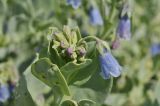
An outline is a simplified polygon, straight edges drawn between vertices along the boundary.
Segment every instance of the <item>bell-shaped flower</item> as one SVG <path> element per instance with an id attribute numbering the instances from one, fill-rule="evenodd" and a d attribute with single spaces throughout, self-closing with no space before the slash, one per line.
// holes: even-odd
<path id="1" fill-rule="evenodd" d="M 0 87 L 0 102 L 2 102 L 2 103 L 6 101 L 7 101 L 10 96 L 10 93 L 7 85 L 3 84 L 1 84 Z"/>
<path id="2" fill-rule="evenodd" d="M 103 25 L 103 20 L 101 15 L 98 9 L 99 8 L 91 7 L 89 11 L 90 20 L 91 24 L 96 25 Z"/>
<path id="3" fill-rule="evenodd" d="M 131 37 L 131 23 L 129 17 L 126 15 L 125 15 L 120 19 L 116 32 L 116 34 L 118 38 L 129 40 Z"/>
<path id="4" fill-rule="evenodd" d="M 110 77 L 110 75 L 114 77 L 116 77 L 120 76 L 121 72 L 121 68 L 122 69 L 118 62 L 117 61 L 112 55 L 110 52 L 106 51 L 105 52 L 105 53 L 100 55 L 99 58 L 100 61 L 101 75 L 104 79 L 109 79 Z"/>

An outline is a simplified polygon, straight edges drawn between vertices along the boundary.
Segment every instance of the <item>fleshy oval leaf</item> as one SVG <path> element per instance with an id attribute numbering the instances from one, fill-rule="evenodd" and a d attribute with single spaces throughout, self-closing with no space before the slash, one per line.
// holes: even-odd
<path id="1" fill-rule="evenodd" d="M 68 86 L 64 77 L 57 66 L 57 65 L 51 63 L 51 61 L 47 58 L 42 58 L 40 59 L 34 63 L 32 64 L 31 69 L 32 74 L 40 80 L 49 86 L 52 87 L 56 85 L 56 86 L 60 87 L 60 88 L 64 94 L 69 95 L 70 95 Z"/>

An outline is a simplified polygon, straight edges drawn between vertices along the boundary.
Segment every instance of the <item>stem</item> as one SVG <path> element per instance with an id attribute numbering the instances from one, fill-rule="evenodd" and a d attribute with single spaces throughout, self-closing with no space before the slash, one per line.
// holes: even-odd
<path id="1" fill-rule="evenodd" d="M 115 2 L 116 4 L 115 0 L 113 0 L 111 4 L 111 10 L 109 14 L 108 18 L 107 22 L 108 20 L 108 24 L 106 25 L 105 26 L 106 22 L 104 25 L 104 29 L 101 35 L 103 36 L 106 35 L 106 33 L 110 32 L 111 26 L 111 22 L 112 22 L 115 9 Z M 105 36 L 104 38 L 106 38 Z M 103 7 L 103 6 L 102 5 L 102 7 Z M 108 35 L 109 34 L 107 34 L 107 35 Z"/>
<path id="2" fill-rule="evenodd" d="M 63 94 L 58 87 L 54 86 L 56 87 L 53 87 L 52 91 L 53 91 L 54 98 L 54 102 L 52 103 L 56 106 L 59 106 L 62 100 L 63 96 Z"/>
<path id="3" fill-rule="evenodd" d="M 100 41 L 100 39 L 95 36 L 87 36 L 87 37 L 80 39 L 80 40 L 77 45 L 81 44 L 83 41 L 87 40 L 91 40 L 91 39 L 95 41 Z"/>
<path id="4" fill-rule="evenodd" d="M 110 22 L 111 20 L 112 19 L 115 8 L 114 9 L 115 5 L 115 0 L 113 0 L 111 6 L 112 4 L 111 10 L 109 14 L 109 17 L 108 18 Z"/>
<path id="5" fill-rule="evenodd" d="M 101 0 L 101 11 L 104 23 L 104 26 L 106 22 L 105 15 L 105 0 Z"/>
<path id="6" fill-rule="evenodd" d="M 113 85 L 113 77 L 111 75 L 109 87 L 107 95 L 108 96 L 111 92 Z"/>

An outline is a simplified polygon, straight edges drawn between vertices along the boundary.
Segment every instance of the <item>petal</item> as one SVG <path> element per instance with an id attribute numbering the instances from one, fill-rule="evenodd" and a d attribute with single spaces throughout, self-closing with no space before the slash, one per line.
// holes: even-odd
<path id="1" fill-rule="evenodd" d="M 129 40 L 131 36 L 131 24 L 130 19 L 125 17 L 126 18 L 122 18 L 119 23 L 117 29 L 117 31 L 116 32 L 118 37 Z"/>
<path id="2" fill-rule="evenodd" d="M 110 78 L 110 74 L 107 68 L 103 63 L 101 66 L 101 73 L 100 74 L 103 78 L 104 79 L 109 79 Z"/>
<path id="3" fill-rule="evenodd" d="M 117 61 L 112 55 L 111 53 L 107 52 L 105 55 L 105 62 L 107 69 L 108 67 L 109 72 L 113 77 L 117 77 L 120 76 L 121 72 L 121 67 Z"/>
<path id="4" fill-rule="evenodd" d="M 0 102 L 4 102 L 9 98 L 10 94 L 7 86 L 5 85 L 1 85 L 0 88 Z"/>

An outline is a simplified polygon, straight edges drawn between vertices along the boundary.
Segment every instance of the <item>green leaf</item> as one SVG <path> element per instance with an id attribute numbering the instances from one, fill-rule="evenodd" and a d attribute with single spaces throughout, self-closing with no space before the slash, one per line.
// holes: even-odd
<path id="1" fill-rule="evenodd" d="M 42 58 L 40 59 L 33 64 L 32 64 L 31 68 L 32 74 L 38 78 L 40 80 L 46 84 L 51 87 L 56 86 L 60 87 L 60 88 L 64 94 L 69 95 L 70 93 L 69 94 L 69 89 L 66 81 L 64 77 L 57 66 L 57 65 L 51 63 L 51 61 L 47 58 Z"/>
<path id="2" fill-rule="evenodd" d="M 88 65 L 82 69 L 77 72 L 75 76 L 75 78 L 74 76 L 71 83 L 74 83 L 74 81 L 76 85 L 81 85 L 87 82 L 95 72 L 97 70 L 97 66 L 98 62 L 97 64 L 97 58 L 95 57 L 93 57 L 92 62 Z"/>
<path id="3" fill-rule="evenodd" d="M 94 91 L 93 89 L 80 87 L 76 86 L 70 86 L 71 93 L 72 95 L 72 99 L 76 101 L 80 101 L 77 103 L 81 106 L 84 106 L 88 104 L 89 105 L 90 106 L 90 105 L 89 104 L 93 104 L 91 106 L 92 106 L 96 105 L 95 106 L 99 105 L 96 103 L 99 103 L 94 100 L 96 100 L 98 95 L 99 95 L 98 92 Z"/>
<path id="4" fill-rule="evenodd" d="M 15 97 L 14 102 L 14 106 L 36 106 L 36 105 L 32 99 L 32 98 L 27 89 L 27 85 L 26 87 L 27 84 L 26 83 L 25 76 L 21 76 L 20 80 L 19 81 L 19 85 L 16 87 L 15 92 L 15 96 L 14 94 Z"/>
<path id="5" fill-rule="evenodd" d="M 81 80 L 85 78 L 90 76 L 90 74 L 92 71 L 93 70 L 88 70 L 85 68 L 89 67 L 92 62 L 92 60 L 90 59 L 85 60 L 83 63 L 78 64 L 73 62 L 71 62 L 67 63 L 66 65 L 60 68 L 61 71 L 66 79 L 68 83 L 69 84 L 74 82 L 78 80 Z"/>
<path id="6" fill-rule="evenodd" d="M 45 47 L 41 49 L 39 54 L 39 58 L 49 57 L 48 56 L 48 48 Z"/>
<path id="7" fill-rule="evenodd" d="M 159 81 L 156 85 L 155 90 L 155 95 L 158 102 L 160 105 L 160 83 Z"/>
<path id="8" fill-rule="evenodd" d="M 35 102 L 38 106 L 44 106 L 45 104 L 45 100 L 44 93 L 48 92 L 48 91 L 52 89 L 49 87 L 41 81 L 34 76 L 31 72 L 31 66 L 29 66 L 24 73 L 26 80 L 28 90 L 31 95 L 31 96 Z"/>

